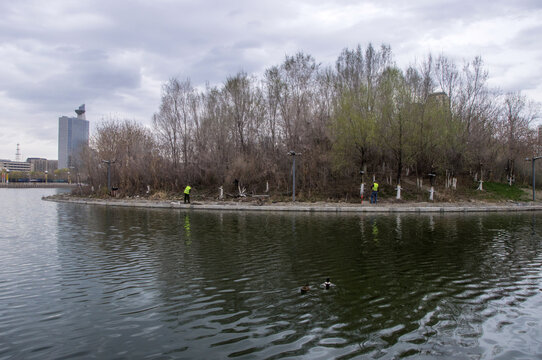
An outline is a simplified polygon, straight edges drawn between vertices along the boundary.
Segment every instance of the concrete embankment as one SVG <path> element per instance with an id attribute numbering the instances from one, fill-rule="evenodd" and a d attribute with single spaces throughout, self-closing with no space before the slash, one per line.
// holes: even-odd
<path id="1" fill-rule="evenodd" d="M 73 184 L 63 183 L 41 183 L 37 182 L 33 183 L 15 182 L 11 182 L 9 183 L 0 183 L 0 188 L 74 188 L 78 185 L 74 183 Z"/>
<path id="2" fill-rule="evenodd" d="M 369 204 L 327 203 L 276 203 L 270 204 L 223 202 L 194 202 L 190 204 L 184 204 L 178 201 L 127 199 L 93 199 L 57 196 L 43 197 L 43 200 L 91 205 L 148 208 L 164 208 L 213 211 L 221 210 L 232 211 L 256 211 L 289 212 L 324 212 L 347 213 L 447 213 L 476 212 L 506 212 L 529 211 L 542 211 L 542 204 L 536 203 L 502 203 L 496 204 L 482 203 L 443 204 L 421 203 L 393 204 L 393 203 L 373 205 Z"/>

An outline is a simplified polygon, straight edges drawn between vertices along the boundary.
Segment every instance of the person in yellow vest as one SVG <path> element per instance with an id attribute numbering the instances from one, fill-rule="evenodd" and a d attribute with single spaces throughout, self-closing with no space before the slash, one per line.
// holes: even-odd
<path id="1" fill-rule="evenodd" d="M 184 191 L 184 203 L 190 203 L 190 193 L 191 189 L 190 185 L 187 185 Z"/>
<path id="2" fill-rule="evenodd" d="M 370 199 L 370 203 L 372 204 L 372 203 L 376 204 L 377 203 L 378 187 L 379 186 L 378 183 L 374 182 L 372 186 L 372 191 Z"/>

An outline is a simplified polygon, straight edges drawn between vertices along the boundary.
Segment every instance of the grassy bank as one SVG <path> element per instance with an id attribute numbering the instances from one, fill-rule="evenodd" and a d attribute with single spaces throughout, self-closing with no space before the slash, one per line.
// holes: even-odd
<path id="1" fill-rule="evenodd" d="M 483 191 L 477 190 L 479 184 L 467 179 L 459 183 L 456 190 L 448 189 L 442 186 L 435 186 L 434 203 L 488 202 L 529 202 L 532 198 L 531 188 L 514 185 L 510 186 L 506 183 L 490 182 L 483 182 Z M 403 181 L 401 199 L 396 199 L 396 186 L 380 182 L 379 195 L 379 203 L 410 203 L 429 202 L 429 186 L 425 185 L 421 190 L 416 188 L 415 181 Z M 296 191 L 296 202 L 305 203 L 321 202 L 334 203 L 360 203 L 359 186 L 352 185 L 348 191 L 335 191 L 331 190 L 327 193 L 309 192 L 302 190 Z M 291 202 L 293 193 L 275 191 L 271 190 L 268 194 L 254 194 L 248 193 L 244 196 L 240 196 L 234 192 L 224 192 L 224 200 L 241 202 L 278 203 Z M 183 201 L 182 191 L 170 192 L 157 190 L 137 196 L 124 196 L 120 192 L 117 197 L 122 198 L 137 198 L 155 200 Z M 192 201 L 218 201 L 218 189 L 205 189 L 194 186 L 191 196 Z M 103 199 L 109 198 L 105 189 L 101 194 L 79 193 L 80 196 Z M 366 183 L 364 202 L 368 202 L 370 195 L 370 187 Z"/>

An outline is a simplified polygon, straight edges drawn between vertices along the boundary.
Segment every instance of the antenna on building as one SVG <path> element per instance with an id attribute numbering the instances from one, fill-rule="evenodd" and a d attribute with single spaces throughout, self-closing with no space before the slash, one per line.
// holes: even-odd
<path id="1" fill-rule="evenodd" d="M 17 161 L 21 161 L 20 145 L 21 144 L 17 143 L 16 153 L 16 157 L 15 160 Z"/>
<path id="2" fill-rule="evenodd" d="M 75 110 L 76 114 L 77 114 L 77 118 L 80 119 L 86 120 L 85 112 L 86 112 L 85 108 L 85 104 L 82 104 L 79 108 Z"/>

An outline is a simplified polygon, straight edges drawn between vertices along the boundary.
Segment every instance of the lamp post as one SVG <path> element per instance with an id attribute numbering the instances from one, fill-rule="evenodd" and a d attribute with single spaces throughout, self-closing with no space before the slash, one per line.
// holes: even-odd
<path id="1" fill-rule="evenodd" d="M 107 178 L 108 184 L 107 182 L 108 189 L 109 194 L 111 190 L 111 178 L 110 173 L 111 163 L 115 163 L 115 161 L 109 160 L 102 160 L 102 162 L 107 164 Z"/>
<path id="2" fill-rule="evenodd" d="M 529 161 L 533 162 L 532 163 L 532 201 L 535 202 L 535 161 L 541 158 L 542 158 L 542 156 L 538 156 L 538 157 L 527 158 L 524 160 Z"/>
<path id="3" fill-rule="evenodd" d="M 359 172 L 361 176 L 360 194 L 361 204 L 363 204 L 364 192 L 364 185 L 363 178 L 364 172 L 365 171 L 361 170 Z"/>
<path id="4" fill-rule="evenodd" d="M 69 182 L 71 185 L 71 176 L 70 176 L 73 171 L 75 176 L 76 173 L 74 171 L 77 169 L 73 166 L 71 166 L 69 167 L 68 176 Z"/>
<path id="5" fill-rule="evenodd" d="M 294 151 L 290 151 L 289 150 L 288 155 L 293 157 L 293 164 L 292 168 L 293 178 L 293 202 L 295 202 L 295 157 L 301 155 L 301 153 L 297 153 Z"/>

